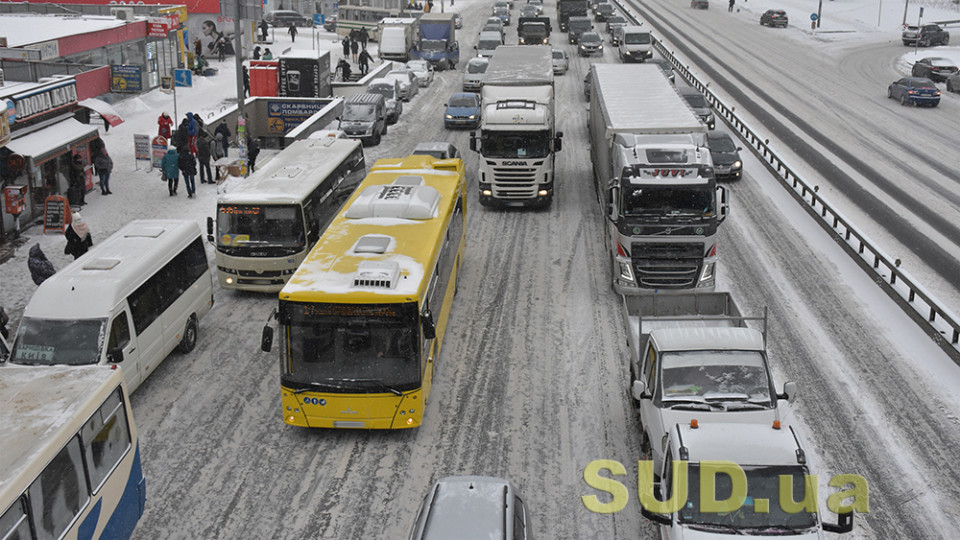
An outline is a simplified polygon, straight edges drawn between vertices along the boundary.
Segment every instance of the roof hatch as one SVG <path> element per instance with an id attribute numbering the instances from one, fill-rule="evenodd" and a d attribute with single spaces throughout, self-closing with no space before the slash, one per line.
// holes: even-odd
<path id="1" fill-rule="evenodd" d="M 354 247 L 353 252 L 357 254 L 384 254 L 389 247 L 391 241 L 391 237 L 378 235 L 365 235 L 358 240 Z"/>
<path id="2" fill-rule="evenodd" d="M 353 287 L 369 287 L 389 289 L 395 288 L 400 274 L 400 268 L 398 263 L 394 261 L 361 261 L 354 276 Z"/>
<path id="3" fill-rule="evenodd" d="M 396 178 L 391 184 L 372 186 L 367 187 L 355 200 L 345 214 L 347 218 L 357 219 L 362 218 L 381 217 L 426 220 L 436 216 L 441 197 L 439 192 L 434 188 L 426 185 L 422 176 L 403 175 Z"/>
<path id="4" fill-rule="evenodd" d="M 144 226 L 140 227 L 135 227 L 124 233 L 124 238 L 139 237 L 156 238 L 163 234 L 164 230 L 162 227 L 150 226 Z"/>
<path id="5" fill-rule="evenodd" d="M 117 259 L 97 259 L 88 262 L 83 265 L 83 270 L 110 270 L 120 264 L 121 261 Z"/>

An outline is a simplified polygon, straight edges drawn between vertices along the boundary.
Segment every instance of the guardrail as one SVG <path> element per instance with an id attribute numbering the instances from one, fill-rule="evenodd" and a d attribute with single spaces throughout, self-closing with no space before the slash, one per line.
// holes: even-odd
<path id="1" fill-rule="evenodd" d="M 763 139 L 729 107 L 725 104 L 659 39 L 654 36 L 654 47 L 690 85 L 701 91 L 719 116 L 748 144 L 754 153 L 793 195 L 818 222 L 873 279 L 956 363 L 960 366 L 960 318 L 946 307 L 905 270 L 900 269 L 900 259 L 891 258 L 878 247 L 848 219 L 837 210 L 823 197 L 818 194 L 819 187 L 803 180 L 785 161 L 770 148 L 768 139 Z M 622 1 L 614 0 L 626 17 L 636 23 L 641 21 Z"/>

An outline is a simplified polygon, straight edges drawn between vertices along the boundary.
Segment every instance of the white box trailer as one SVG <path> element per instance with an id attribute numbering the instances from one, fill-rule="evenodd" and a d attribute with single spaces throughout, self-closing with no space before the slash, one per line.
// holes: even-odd
<path id="1" fill-rule="evenodd" d="M 711 158 L 706 142 L 707 127 L 702 123 L 656 65 L 592 64 L 590 76 L 592 87 L 589 127 L 592 163 L 601 205 L 609 220 L 609 235 L 615 290 L 623 294 L 678 292 L 690 289 L 711 290 L 715 287 L 717 228 L 727 214 L 726 189 L 716 185 Z"/>
<path id="2" fill-rule="evenodd" d="M 486 205 L 497 204 L 515 206 L 535 205 L 542 206 L 549 205 L 554 193 L 554 167 L 555 155 L 561 148 L 562 132 L 556 130 L 555 121 L 554 77 L 552 66 L 552 49 L 548 46 L 501 46 L 497 48 L 484 75 L 481 93 L 481 119 L 479 136 L 475 131 L 471 136 L 470 149 L 480 153 L 480 203 Z"/>

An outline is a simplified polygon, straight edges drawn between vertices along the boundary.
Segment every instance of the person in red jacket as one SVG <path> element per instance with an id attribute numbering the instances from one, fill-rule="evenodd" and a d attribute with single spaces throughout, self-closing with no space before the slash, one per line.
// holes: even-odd
<path id="1" fill-rule="evenodd" d="M 158 135 L 164 137 L 169 140 L 171 136 L 171 130 L 173 125 L 173 121 L 167 113 L 164 111 L 158 119 L 158 123 L 159 127 Z"/>

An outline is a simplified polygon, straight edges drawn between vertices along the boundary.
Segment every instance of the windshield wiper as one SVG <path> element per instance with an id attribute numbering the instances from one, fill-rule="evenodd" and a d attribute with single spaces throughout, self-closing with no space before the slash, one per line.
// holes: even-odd
<path id="1" fill-rule="evenodd" d="M 307 385 L 303 387 L 293 391 L 294 394 L 298 394 L 313 389 L 329 389 L 331 388 L 339 390 L 343 390 L 345 386 L 341 384 L 335 384 L 340 380 L 334 379 L 323 379 L 322 382 L 318 381 L 312 381 L 300 382 L 294 383 L 300 385 Z"/>
<path id="2" fill-rule="evenodd" d="M 748 532 L 752 535 L 797 535 L 815 531 L 817 529 L 813 526 L 803 527 L 792 527 L 784 525 L 764 525 L 762 526 L 742 527 L 743 535 Z"/>
<path id="3" fill-rule="evenodd" d="M 671 409 L 678 408 L 689 408 L 693 410 L 709 410 L 718 406 L 704 400 L 703 398 L 665 398 L 663 401 L 667 408 Z"/>
<path id="4" fill-rule="evenodd" d="M 692 529 L 705 531 L 720 532 L 725 532 L 725 533 L 741 535 L 745 534 L 743 528 L 736 527 L 729 525 L 710 523 L 700 523 L 680 522 L 686 525 Z"/>
<path id="5" fill-rule="evenodd" d="M 382 381 L 377 379 L 343 379 L 344 382 L 359 383 L 371 383 L 380 388 L 385 390 L 398 396 L 402 395 L 401 391 L 386 384 Z"/>
<path id="6" fill-rule="evenodd" d="M 709 402 L 718 401 L 746 401 L 750 398 L 747 394 L 741 393 L 733 393 L 711 392 L 704 396 L 704 399 Z"/>

